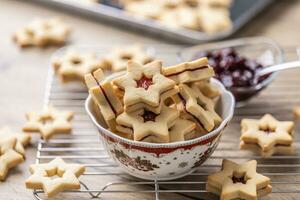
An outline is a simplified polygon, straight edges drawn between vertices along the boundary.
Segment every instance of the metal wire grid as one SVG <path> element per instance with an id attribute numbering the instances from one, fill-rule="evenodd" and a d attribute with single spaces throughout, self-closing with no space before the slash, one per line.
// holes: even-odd
<path id="1" fill-rule="evenodd" d="M 45 105 L 52 105 L 60 109 L 71 110 L 75 112 L 75 118 L 73 121 L 73 132 L 69 135 L 62 135 L 48 141 L 40 140 L 38 145 L 36 163 L 42 163 L 60 157 L 68 161 L 84 164 L 88 170 L 81 177 L 81 189 L 64 191 L 63 193 L 85 193 L 87 199 L 92 198 L 99 198 L 108 193 L 117 195 L 133 193 L 137 195 L 142 194 L 152 194 L 155 200 L 170 198 L 169 194 L 174 194 L 174 199 L 218 199 L 205 191 L 206 177 L 214 171 L 217 171 L 221 166 L 221 160 L 224 158 L 235 160 L 245 160 L 254 159 L 258 160 L 258 171 L 272 179 L 273 193 L 262 199 L 281 199 L 280 195 L 284 194 L 285 199 L 296 199 L 300 198 L 300 166 L 299 162 L 300 156 L 300 140 L 295 141 L 296 154 L 289 156 L 276 156 L 266 159 L 250 154 L 243 154 L 240 150 L 238 153 L 238 137 L 223 137 L 217 149 L 207 162 L 202 165 L 201 169 L 184 178 L 173 181 L 145 181 L 134 178 L 121 171 L 115 163 L 110 159 L 102 145 L 96 129 L 90 121 L 84 109 L 84 102 L 88 94 L 84 86 L 80 88 L 76 85 L 61 86 L 57 79 L 54 78 L 52 70 L 50 68 L 49 77 L 46 88 Z M 101 186 L 93 189 L 97 182 L 89 180 L 82 180 L 86 177 L 98 180 L 114 177 L 112 182 L 110 179 Z M 35 198 L 40 200 L 43 199 L 43 190 L 35 190 L 33 193 Z"/>

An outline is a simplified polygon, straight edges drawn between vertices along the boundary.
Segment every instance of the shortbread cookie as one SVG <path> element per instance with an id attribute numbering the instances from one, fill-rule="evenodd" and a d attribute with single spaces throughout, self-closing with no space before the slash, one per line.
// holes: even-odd
<path id="1" fill-rule="evenodd" d="M 112 131 L 116 131 L 116 121 L 115 123 L 116 116 L 123 112 L 123 106 L 121 101 L 118 97 L 114 92 L 114 90 L 110 80 L 102 80 L 103 78 L 103 73 L 101 69 L 99 69 L 94 72 L 95 73 L 89 74 L 88 73 L 85 77 L 86 84 L 89 89 L 89 93 L 90 93 L 95 103 L 99 106 L 100 110 L 101 113 L 108 126 Z"/>
<path id="2" fill-rule="evenodd" d="M 182 100 L 184 108 L 188 114 L 192 115 L 198 122 L 198 123 L 208 131 L 212 130 L 222 122 L 222 118 L 216 113 L 214 106 L 214 102 L 209 98 L 203 95 L 201 91 L 194 84 L 191 88 L 185 84 L 180 84 L 179 87 L 180 93 L 179 98 Z"/>
<path id="3" fill-rule="evenodd" d="M 241 122 L 242 132 L 240 140 L 247 144 L 257 144 L 261 149 L 262 155 L 264 155 L 264 152 L 269 152 L 275 147 L 283 146 L 285 147 L 291 145 L 293 140 L 292 135 L 294 124 L 292 121 L 279 121 L 275 119 L 272 115 L 266 113 L 262 118 L 258 120 L 252 119 L 243 119 Z M 279 148 L 276 149 L 279 150 Z"/>
<path id="4" fill-rule="evenodd" d="M 134 1 L 124 4 L 124 10 L 125 10 L 137 16 L 148 18 L 156 19 L 160 16 L 163 11 L 163 9 L 160 3 L 156 2 L 156 3 L 152 0 L 143 0 L 141 1 Z"/>
<path id="5" fill-rule="evenodd" d="M 23 134 L 12 131 L 10 128 L 6 127 L 5 127 L 1 129 L 0 130 L 0 138 L 5 138 L 12 137 L 17 139 L 17 141 L 15 147 L 14 147 L 16 151 L 24 156 L 25 156 L 25 151 L 24 147 L 26 147 L 29 143 L 31 139 L 31 136 L 27 134 Z"/>
<path id="6" fill-rule="evenodd" d="M 130 113 L 125 112 L 118 116 L 116 120 L 118 125 L 117 128 L 120 132 L 124 132 L 129 131 L 133 133 L 133 137 L 135 141 L 140 141 L 150 136 L 155 136 L 160 143 L 170 142 L 169 129 L 171 127 L 175 124 L 175 122 L 179 115 L 178 111 L 167 106 L 163 106 L 161 110 L 160 114 L 156 114 L 147 110 L 143 109 Z"/>
<path id="7" fill-rule="evenodd" d="M 84 81 L 84 75 L 90 73 L 91 73 L 99 68 L 101 68 L 101 63 L 100 61 L 94 53 L 81 53 L 74 51 L 76 50 L 69 49 L 65 54 L 59 57 L 54 58 L 52 62 L 52 64 L 56 74 L 60 79 L 62 83 L 64 83 L 76 81 Z"/>
<path id="8" fill-rule="evenodd" d="M 230 17 L 230 13 L 228 9 L 227 8 L 217 7 L 204 6 L 200 6 L 198 9 L 198 14 L 201 25 L 201 30 L 207 33 L 214 33 L 226 30 L 228 30 L 232 27 L 232 23 Z"/>
<path id="9" fill-rule="evenodd" d="M 163 93 L 160 97 L 159 105 L 157 106 L 149 106 L 148 104 L 144 103 L 139 103 L 129 106 L 125 106 L 125 111 L 128 112 L 133 112 L 140 109 L 144 108 L 149 111 L 153 112 L 157 114 L 159 114 L 163 105 L 166 105 L 166 103 L 165 103 L 168 98 L 173 96 L 177 94 L 178 94 L 179 90 L 177 86 L 175 86 L 174 89 L 169 90 Z"/>
<path id="10" fill-rule="evenodd" d="M 23 162 L 24 160 L 23 155 L 17 152 L 16 146 L 17 142 L 17 141 L 16 137 L 12 136 L 1 136 L 0 141 L 0 181 L 4 181 L 6 178 L 9 170 L 14 167 Z"/>
<path id="11" fill-rule="evenodd" d="M 169 135 L 170 135 L 170 142 L 175 142 L 189 140 L 194 138 L 195 136 L 196 124 L 193 122 L 192 121 L 179 118 L 178 118 L 175 123 L 174 126 L 171 127 Z"/>
<path id="12" fill-rule="evenodd" d="M 178 28 L 182 28 L 182 27 L 190 29 L 194 29 L 196 30 L 200 28 L 200 25 L 197 13 L 192 10 L 194 9 L 186 6 L 180 6 L 178 7 L 173 9 L 165 10 L 161 15 L 159 18 L 160 22 L 164 24 L 168 27 Z"/>
<path id="13" fill-rule="evenodd" d="M 73 112 L 67 111 L 61 111 L 57 110 L 52 107 L 48 107 L 45 111 L 41 112 L 31 112 L 26 114 L 27 123 L 23 126 L 23 131 L 26 132 L 38 132 L 41 134 L 42 138 L 46 140 L 49 139 L 53 136 L 59 134 L 69 134 L 71 131 L 71 125 L 70 120 L 71 120 L 73 116 Z"/>
<path id="14" fill-rule="evenodd" d="M 220 96 L 220 92 L 218 88 L 213 86 L 210 82 L 210 80 L 208 79 L 206 80 L 204 80 L 193 83 L 194 84 L 196 85 L 205 96 L 211 98 L 215 98 L 219 96 Z"/>
<path id="15" fill-rule="evenodd" d="M 43 189 L 47 197 L 52 197 L 60 192 L 65 190 L 76 189 L 80 189 L 80 183 L 78 177 L 84 173 L 85 169 L 84 165 L 76 164 L 69 164 L 65 163 L 61 158 L 57 158 L 48 163 L 38 164 L 34 164 L 30 166 L 29 170 L 32 175 L 27 179 L 25 183 L 27 188 L 36 190 L 37 189 Z M 58 176 L 58 178 L 52 179 L 51 176 Z"/>
<path id="16" fill-rule="evenodd" d="M 294 153 L 294 149 L 293 145 L 277 145 L 275 146 L 271 149 L 267 151 L 262 151 L 262 149 L 259 145 L 252 143 L 247 143 L 243 141 L 241 141 L 240 144 L 240 149 L 245 150 L 249 150 L 253 151 L 258 152 L 260 153 L 262 157 L 266 158 L 270 157 L 275 154 L 278 155 L 290 155 Z"/>
<path id="17" fill-rule="evenodd" d="M 217 7 L 215 6 L 220 7 L 229 8 L 231 6 L 232 2 L 232 0 L 183 0 L 190 4 L 201 6 L 205 5 L 206 6 Z"/>
<path id="18" fill-rule="evenodd" d="M 293 113 L 295 118 L 298 119 L 300 118 L 300 107 L 298 106 L 293 109 Z"/>
<path id="19" fill-rule="evenodd" d="M 161 72 L 162 63 L 159 61 L 154 61 L 148 64 L 144 65 L 144 66 L 140 64 L 133 61 L 128 62 L 127 70 L 126 74 L 116 78 L 112 82 L 121 89 L 125 91 L 124 96 L 124 105 L 127 107 L 140 103 L 148 104 L 150 106 L 155 107 L 159 106 L 160 102 L 160 96 L 169 91 L 170 90 L 174 89 L 175 83 L 174 81 L 162 75 Z"/>
<path id="20" fill-rule="evenodd" d="M 210 78 L 210 77 L 214 76 L 214 72 L 213 67 L 209 66 L 207 58 L 200 58 L 200 59 L 193 61 L 189 62 L 185 62 L 177 65 L 163 68 L 163 74 L 167 77 L 173 80 L 177 83 L 185 83 L 198 81 Z"/>
<path id="21" fill-rule="evenodd" d="M 256 199 L 260 195 L 266 195 L 271 192 L 272 187 L 270 185 L 270 179 L 267 177 L 257 173 L 256 171 L 257 165 L 257 160 L 252 160 L 247 162 L 243 164 L 238 164 L 231 161 L 224 159 L 222 165 L 222 169 L 221 171 L 208 176 L 207 184 L 206 187 L 207 191 L 214 193 L 220 196 L 220 199 L 224 200 L 241 199 Z"/>
<path id="22" fill-rule="evenodd" d="M 128 61 L 132 60 L 139 63 L 143 65 L 153 61 L 152 57 L 146 53 L 142 46 L 138 45 L 133 45 L 131 46 L 116 47 L 112 52 L 102 59 L 102 63 L 101 65 L 107 69 L 111 69 L 114 72 L 126 70 L 127 64 Z"/>
<path id="23" fill-rule="evenodd" d="M 33 46 L 61 45 L 65 43 L 69 35 L 71 30 L 70 27 L 63 23 L 63 21 L 57 18 L 53 18 L 47 19 L 36 18 L 26 26 L 19 30 L 14 34 L 13 38 L 16 43 L 22 47 Z"/>

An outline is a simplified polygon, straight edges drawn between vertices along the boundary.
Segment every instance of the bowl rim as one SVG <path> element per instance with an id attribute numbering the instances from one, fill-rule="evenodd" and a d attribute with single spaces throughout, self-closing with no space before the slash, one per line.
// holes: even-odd
<path id="1" fill-rule="evenodd" d="M 279 57 L 276 59 L 275 64 L 279 64 L 284 62 L 285 60 L 285 54 L 283 49 L 276 41 L 271 38 L 262 36 L 258 36 L 256 37 L 245 37 L 234 39 L 216 42 L 211 42 L 206 44 L 196 45 L 182 49 L 177 52 L 177 55 L 181 61 L 184 61 L 183 56 L 183 52 L 188 51 L 193 51 L 199 48 L 204 49 L 209 49 L 213 50 L 214 49 L 208 47 L 215 46 L 214 50 L 219 49 L 231 47 L 241 46 L 245 46 L 253 44 L 264 44 L 262 43 L 269 45 L 279 53 Z M 231 87 L 230 90 L 236 92 L 242 92 L 257 91 L 263 88 L 271 83 L 276 77 L 279 73 L 280 72 L 273 72 L 265 79 L 257 84 L 253 86 L 247 87 Z"/>
<path id="2" fill-rule="evenodd" d="M 200 143 L 207 140 L 218 136 L 230 121 L 232 119 L 234 111 L 235 105 L 235 100 L 231 92 L 226 89 L 221 82 L 213 78 L 211 80 L 215 85 L 216 83 L 221 91 L 221 95 L 227 96 L 229 97 L 229 101 L 226 106 L 229 106 L 229 112 L 224 115 L 226 115 L 222 122 L 217 128 L 210 132 L 202 136 L 195 138 L 191 140 L 183 141 L 168 143 L 151 143 L 147 142 L 130 140 L 122 137 L 108 130 L 98 123 L 95 116 L 93 115 L 89 105 L 92 100 L 92 99 L 91 95 L 88 96 L 85 102 L 85 109 L 88 115 L 96 126 L 102 133 L 119 141 L 123 142 L 132 146 L 139 146 L 151 148 L 175 148 L 179 146 L 185 146 L 192 145 L 196 143 Z M 225 103 L 221 104 L 224 106 Z"/>

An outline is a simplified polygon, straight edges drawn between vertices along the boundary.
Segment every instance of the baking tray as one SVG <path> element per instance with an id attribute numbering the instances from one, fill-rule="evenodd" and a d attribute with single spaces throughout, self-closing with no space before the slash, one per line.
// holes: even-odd
<path id="1" fill-rule="evenodd" d="M 166 27 L 166 26 L 156 22 L 155 20 L 138 18 L 118 7 L 115 0 L 102 0 L 102 3 L 89 4 L 79 3 L 73 3 L 77 0 L 70 1 L 72 0 L 27 0 L 25 1 L 40 3 L 48 6 L 57 8 L 74 13 L 95 18 L 97 20 L 108 22 L 124 27 L 139 31 L 145 33 L 149 33 L 158 37 L 170 40 L 171 39 L 178 42 L 194 44 L 199 43 L 227 38 L 233 34 L 267 6 L 272 3 L 273 0 L 253 0 L 249 1 L 245 0 L 234 0 L 232 7 L 230 8 L 231 18 L 233 22 L 232 29 L 212 34 L 208 34 L 203 32 L 181 28 L 183 29 L 174 29 Z"/>

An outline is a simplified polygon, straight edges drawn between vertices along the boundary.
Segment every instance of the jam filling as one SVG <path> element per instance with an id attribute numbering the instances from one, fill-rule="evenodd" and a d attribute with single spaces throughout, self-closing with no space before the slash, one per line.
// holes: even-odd
<path id="1" fill-rule="evenodd" d="M 155 122 L 155 119 L 158 115 L 150 111 L 145 110 L 143 114 L 141 115 L 143 118 L 144 119 L 144 123 L 148 121 L 152 121 Z"/>
<path id="2" fill-rule="evenodd" d="M 247 182 L 245 175 L 247 173 L 245 173 L 241 176 L 239 177 L 234 174 L 236 173 L 233 173 L 232 180 L 234 184 L 239 183 L 246 184 Z"/>
<path id="3" fill-rule="evenodd" d="M 260 127 L 259 130 L 262 131 L 267 134 L 275 133 L 275 130 L 268 126 L 269 127 L 265 128 Z"/>
<path id="4" fill-rule="evenodd" d="M 71 61 L 72 64 L 77 65 L 82 63 L 81 59 L 77 58 L 72 58 Z"/>
<path id="5" fill-rule="evenodd" d="M 153 83 L 152 78 L 149 78 L 145 76 L 143 76 L 138 80 L 136 81 L 137 85 L 137 87 L 144 88 L 145 90 L 149 90 L 148 89 L 152 84 L 153 86 Z"/>
<path id="6" fill-rule="evenodd" d="M 186 69 L 182 71 L 175 73 L 171 73 L 173 74 L 166 75 L 166 77 L 174 76 L 185 72 L 188 71 L 196 71 L 201 69 L 205 69 L 209 67 L 207 66 L 203 66 L 193 69 Z"/>

